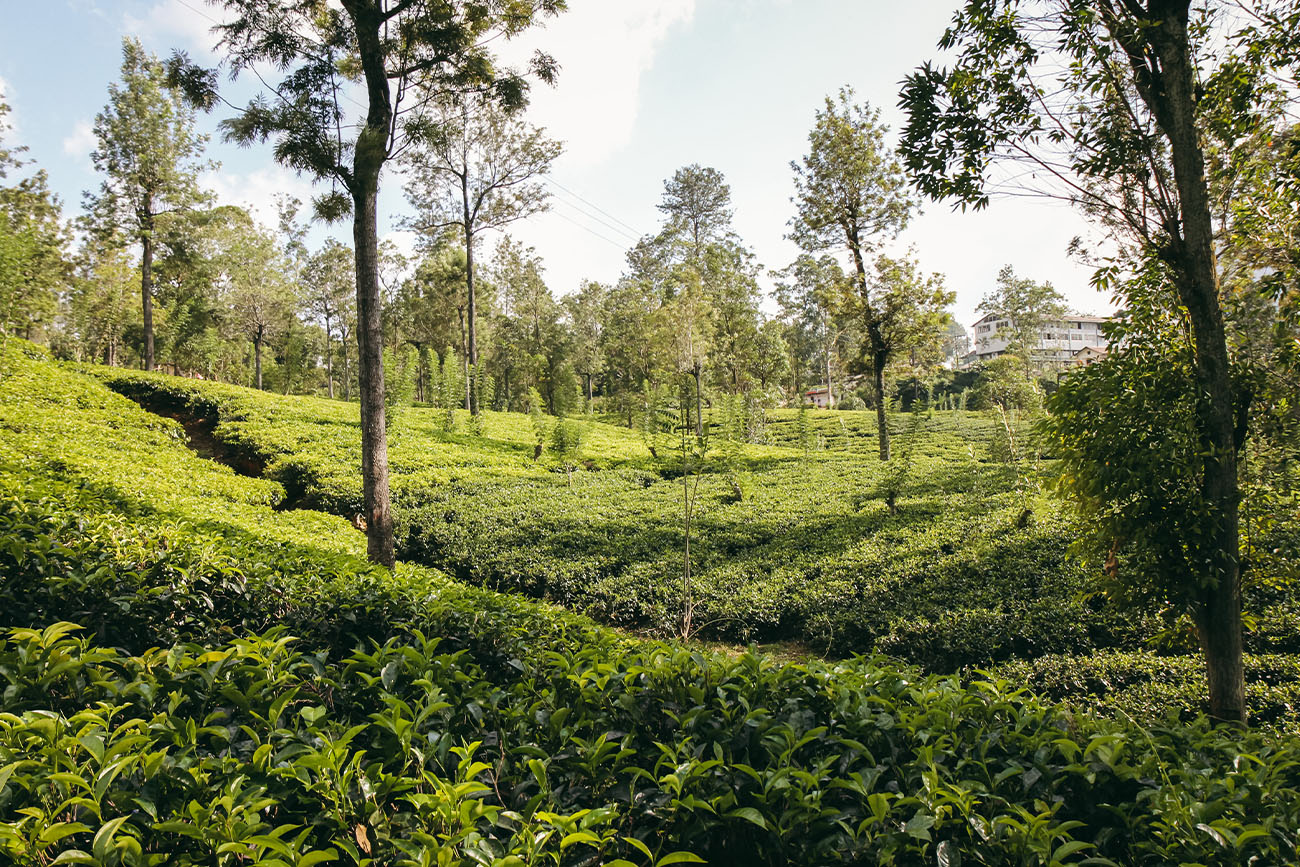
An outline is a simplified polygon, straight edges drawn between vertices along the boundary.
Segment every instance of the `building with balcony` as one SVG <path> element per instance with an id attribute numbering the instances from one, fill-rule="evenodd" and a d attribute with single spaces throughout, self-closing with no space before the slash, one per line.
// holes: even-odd
<path id="1" fill-rule="evenodd" d="M 1041 329 L 1038 342 L 1032 351 L 1032 362 L 1042 369 L 1062 370 L 1075 364 L 1077 356 L 1085 349 L 1092 350 L 1084 355 L 1094 360 L 1105 353 L 1108 341 L 1102 330 L 1102 324 L 1109 320 L 1105 317 L 1070 315 L 1048 323 Z M 1008 353 L 1013 336 L 1011 320 L 990 314 L 977 321 L 972 327 L 973 350 L 961 360 L 964 368 Z"/>

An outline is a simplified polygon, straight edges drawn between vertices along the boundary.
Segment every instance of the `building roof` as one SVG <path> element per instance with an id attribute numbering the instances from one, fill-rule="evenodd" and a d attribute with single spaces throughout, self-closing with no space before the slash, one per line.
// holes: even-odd
<path id="1" fill-rule="evenodd" d="M 1088 315 L 1067 314 L 1059 319 L 1052 321 L 1083 322 L 1094 322 L 1101 323 L 1110 321 L 1111 317 Z M 999 314 L 989 313 L 977 320 L 972 324 L 972 328 L 988 320 L 993 320 L 1005 318 Z"/>

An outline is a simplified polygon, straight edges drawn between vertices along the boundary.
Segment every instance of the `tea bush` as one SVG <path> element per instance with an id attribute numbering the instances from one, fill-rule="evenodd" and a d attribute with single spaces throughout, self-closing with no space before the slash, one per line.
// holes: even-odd
<path id="1" fill-rule="evenodd" d="M 458 583 L 426 567 L 378 569 L 359 558 L 362 538 L 341 519 L 273 509 L 284 495 L 277 483 L 241 478 L 190 453 L 167 425 L 73 373 L 6 355 L 0 393 L 0 614 L 9 626 L 0 647 L 0 851 L 18 864 L 553 864 L 562 865 L 781 864 L 1276 864 L 1296 861 L 1300 806 L 1300 747 L 1292 734 L 1211 729 L 1202 719 L 1147 725 L 1042 702 L 999 676 L 929 676 L 880 658 L 798 664 L 629 638 L 560 609 Z"/>
<path id="2" fill-rule="evenodd" d="M 236 580 L 207 552 L 189 554 L 184 525 L 166 527 L 175 545 L 158 546 L 152 529 L 109 520 L 88 523 L 79 543 L 107 569 L 124 568 L 122 588 L 181 564 L 244 604 L 217 606 L 174 628 L 182 641 L 133 652 L 111 649 L 106 632 L 86 636 L 50 615 L 0 642 L 0 816 L 0 846 L 17 863 L 238 863 L 240 857 L 285 863 L 489 863 L 674 863 L 690 852 L 712 864 L 947 863 L 1051 864 L 1278 863 L 1295 857 L 1300 753 L 1292 739 L 1207 729 L 1203 722 L 1149 729 L 1044 705 L 1000 679 L 923 677 L 880 660 L 794 665 L 624 639 L 568 614 L 449 583 L 415 569 L 364 575 L 335 587 L 331 605 L 319 604 L 321 575 L 307 575 L 268 611 L 262 568 Z M 291 624 L 245 635 L 213 628 L 230 613 Z M 264 561 L 284 546 L 234 538 L 227 543 L 237 562 Z M 22 512 L 23 494 L 11 490 L 6 515 Z M 70 512 L 110 507 L 83 499 Z M 58 502 L 45 497 L 33 507 L 50 513 Z M 359 627 L 357 609 L 373 615 Z"/>
<path id="3" fill-rule="evenodd" d="M 878 489 L 883 467 L 873 456 L 874 413 L 808 412 L 825 450 L 811 454 L 785 447 L 716 442 L 701 485 L 697 530 L 692 542 L 695 618 L 703 636 L 728 641 L 797 641 L 820 653 L 842 656 L 879 648 L 939 672 L 1045 652 L 1085 653 L 1097 647 L 1134 648 L 1154 626 L 1074 601 L 1088 586 L 1087 576 L 1066 553 L 1073 534 L 1057 505 L 1017 489 L 1016 470 L 984 459 L 1002 423 L 974 413 L 920 414 L 900 429 L 916 465 L 892 513 Z M 439 411 L 417 408 L 403 412 L 393 425 L 390 453 L 400 555 L 489 588 L 524 592 L 627 628 L 670 635 L 681 621 L 680 569 L 683 540 L 678 471 L 662 442 L 655 459 L 638 433 L 593 421 L 583 422 L 582 469 L 569 480 L 549 453 L 536 462 L 534 426 L 525 415 L 486 412 L 483 437 L 445 432 Z M 357 407 L 314 398 L 290 398 L 173 377 L 90 367 L 114 389 L 161 412 L 208 420 L 232 460 L 257 465 L 286 488 L 288 504 L 351 516 L 360 511 Z M 775 442 L 786 442 L 795 413 L 777 410 L 767 425 Z M 950 616 L 954 608 L 970 609 L 969 616 Z M 1072 628 L 1058 629 L 1064 612 Z"/>

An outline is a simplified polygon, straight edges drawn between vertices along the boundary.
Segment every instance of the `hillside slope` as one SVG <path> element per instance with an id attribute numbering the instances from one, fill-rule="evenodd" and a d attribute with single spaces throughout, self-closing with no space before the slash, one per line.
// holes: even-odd
<path id="1" fill-rule="evenodd" d="M 1280 863 L 1295 859 L 1300 753 L 1293 738 L 1208 730 L 1202 722 L 1150 730 L 1041 703 L 1001 681 L 926 677 L 881 661 L 792 665 L 628 639 L 551 607 L 466 587 L 419 567 L 378 570 L 354 556 L 360 537 L 340 519 L 273 509 L 280 492 L 267 482 L 243 479 L 184 448 L 175 425 L 157 420 L 94 383 L 14 344 L 0 361 L 0 613 L 12 628 L 0 647 L 5 702 L 0 727 L 0 847 L 14 863 L 282 863 L 673 864 L 957 863 L 1075 864 Z"/>
<path id="2" fill-rule="evenodd" d="M 1086 653 L 1103 647 L 1134 648 L 1154 627 L 1130 616 L 1115 618 L 1096 604 L 1081 602 L 1088 577 L 1066 553 L 1073 534 L 1059 508 L 1013 467 L 990 460 L 991 421 L 972 414 L 895 418 L 902 460 L 883 467 L 863 440 L 868 414 L 836 414 L 844 437 L 821 436 L 827 447 L 815 452 L 713 439 L 700 488 L 692 549 L 694 621 L 703 637 L 734 641 L 794 641 L 831 656 L 881 649 L 941 671 L 1045 653 Z M 445 431 L 445 411 L 402 407 L 392 425 L 391 457 L 399 557 L 444 569 L 465 581 L 554 601 L 603 621 L 660 635 L 676 634 L 682 621 L 683 488 L 670 437 L 660 436 L 653 458 L 642 437 L 626 429 L 585 419 L 580 471 L 566 475 L 548 451 L 534 461 L 536 437 L 528 416 L 486 412 L 483 435 L 474 435 L 463 412 L 456 416 L 457 433 Z M 237 387 L 91 367 L 109 386 L 153 409 L 206 424 L 228 459 L 282 482 L 292 503 L 350 517 L 360 511 L 358 409 L 335 401 L 274 396 Z M 788 442 L 792 413 L 773 419 L 773 435 Z"/>

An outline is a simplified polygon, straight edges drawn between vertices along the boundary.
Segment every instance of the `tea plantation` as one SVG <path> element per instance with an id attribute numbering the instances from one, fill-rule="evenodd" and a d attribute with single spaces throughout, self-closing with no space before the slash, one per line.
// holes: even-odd
<path id="1" fill-rule="evenodd" d="M 788 642 L 799 652 L 834 657 L 882 651 L 938 673 L 1048 655 L 1075 657 L 1108 650 L 1111 666 L 1132 661 L 1131 677 L 1107 679 L 1117 690 L 1143 684 L 1164 663 L 1141 659 L 1149 639 L 1165 628 L 1156 611 L 1114 611 L 1098 598 L 1090 575 L 1067 551 L 1076 535 L 1058 502 L 1042 493 L 1051 461 L 1035 461 L 1024 430 L 1015 430 L 1019 462 L 1006 461 L 1003 423 L 988 414 L 953 412 L 893 416 L 896 460 L 884 466 L 876 459 L 874 413 L 774 411 L 765 433 L 774 446 L 756 446 L 714 435 L 704 463 L 692 541 L 694 623 L 701 638 L 732 643 Z M 472 433 L 468 415 L 458 411 L 450 431 L 443 409 L 401 408 L 392 427 L 391 451 L 400 558 L 445 570 L 465 582 L 551 601 L 604 622 L 661 638 L 678 634 L 682 621 L 683 485 L 672 436 L 639 434 L 625 427 L 580 419 L 584 442 L 573 473 L 562 472 L 548 445 L 537 458 L 535 425 L 525 415 L 485 412 L 482 434 Z M 200 381 L 92 367 L 111 388 L 159 412 L 188 420 L 230 463 L 283 484 L 290 504 L 350 517 L 361 511 L 358 409 L 335 401 L 274 395 Z M 1290 592 L 1256 589 L 1248 602 L 1253 623 L 1247 649 L 1259 654 L 1300 653 L 1300 606 Z M 1289 694 L 1267 702 L 1267 720 L 1293 713 Z M 1294 521 L 1277 545 L 1300 549 Z M 1189 685 L 1183 706 L 1194 707 L 1199 690 Z"/>
<path id="2" fill-rule="evenodd" d="M 643 630 L 668 630 L 680 601 L 663 585 L 681 533 L 673 519 L 679 480 L 631 433 L 588 422 L 583 469 L 569 476 L 533 462 L 533 434 L 526 417 L 489 415 L 483 434 L 444 432 L 433 410 L 400 410 L 392 437 L 404 563 L 391 573 L 362 560 L 363 540 L 346 519 L 356 510 L 354 410 L 340 404 L 108 371 L 91 376 L 52 364 L 31 346 L 12 340 L 0 360 L 0 848 L 9 863 L 518 865 L 827 864 L 1294 864 L 1300 823 L 1300 749 L 1289 713 L 1297 679 L 1284 598 L 1259 622 L 1270 654 L 1252 657 L 1253 695 L 1285 723 L 1245 731 L 1215 730 L 1191 714 L 1196 674 L 1188 659 L 1140 653 L 1141 621 L 1077 600 L 1086 576 L 1065 555 L 1069 529 L 1006 465 L 985 463 L 987 444 L 936 422 L 914 436 L 915 470 L 892 515 L 877 493 L 891 484 L 861 453 L 739 446 L 702 485 L 700 599 L 715 638 L 797 638 L 818 652 L 879 649 L 941 671 L 1001 660 L 1015 676 L 931 674 L 884 656 L 784 664 L 766 656 L 640 638 L 510 591 L 519 590 Z M 260 479 L 195 454 L 182 427 L 110 391 L 103 383 L 189 421 L 194 442 Z M 1121 681 L 1136 713 L 1086 710 L 1086 697 Z M 1027 679 L 1070 704 L 1053 704 L 1020 689 Z M 1173 670 L 1167 696 L 1149 688 Z"/>
<path id="3" fill-rule="evenodd" d="M 825 446 L 809 454 L 799 448 L 744 445 L 714 437 L 704 468 L 692 545 L 694 621 L 705 638 L 737 642 L 794 641 L 819 654 L 840 656 L 880 649 L 943 672 L 1028 654 L 1089 652 L 1098 647 L 1134 648 L 1152 629 L 1139 618 L 1116 618 L 1078 599 L 1086 576 L 1065 554 L 1072 535 L 1057 506 L 1018 481 L 1013 467 L 987 460 L 995 423 L 988 419 L 940 414 L 913 432 L 906 416 L 897 418 L 899 447 L 912 452 L 907 479 L 892 480 L 861 433 L 875 424 L 866 413 L 818 413 L 813 433 Z M 681 463 L 669 435 L 650 443 L 626 428 L 582 420 L 583 444 L 576 473 L 559 472 L 548 449 L 534 461 L 536 437 L 527 415 L 486 413 L 482 436 L 470 433 L 468 415 L 457 412 L 455 433 L 444 432 L 446 411 L 416 408 L 400 410 L 392 429 L 391 456 L 399 558 L 438 567 L 469 583 L 552 601 L 612 624 L 663 637 L 678 632 L 684 605 L 681 582 L 683 542 Z M 350 517 L 361 511 L 357 407 L 311 398 L 285 398 L 222 385 L 114 370 L 95 370 L 112 388 L 159 412 L 206 423 L 230 462 L 283 484 L 291 504 Z M 793 412 L 773 420 L 772 439 L 792 441 Z M 890 485 L 899 488 L 893 514 L 886 503 Z M 845 415 L 855 427 L 831 431 Z"/>

